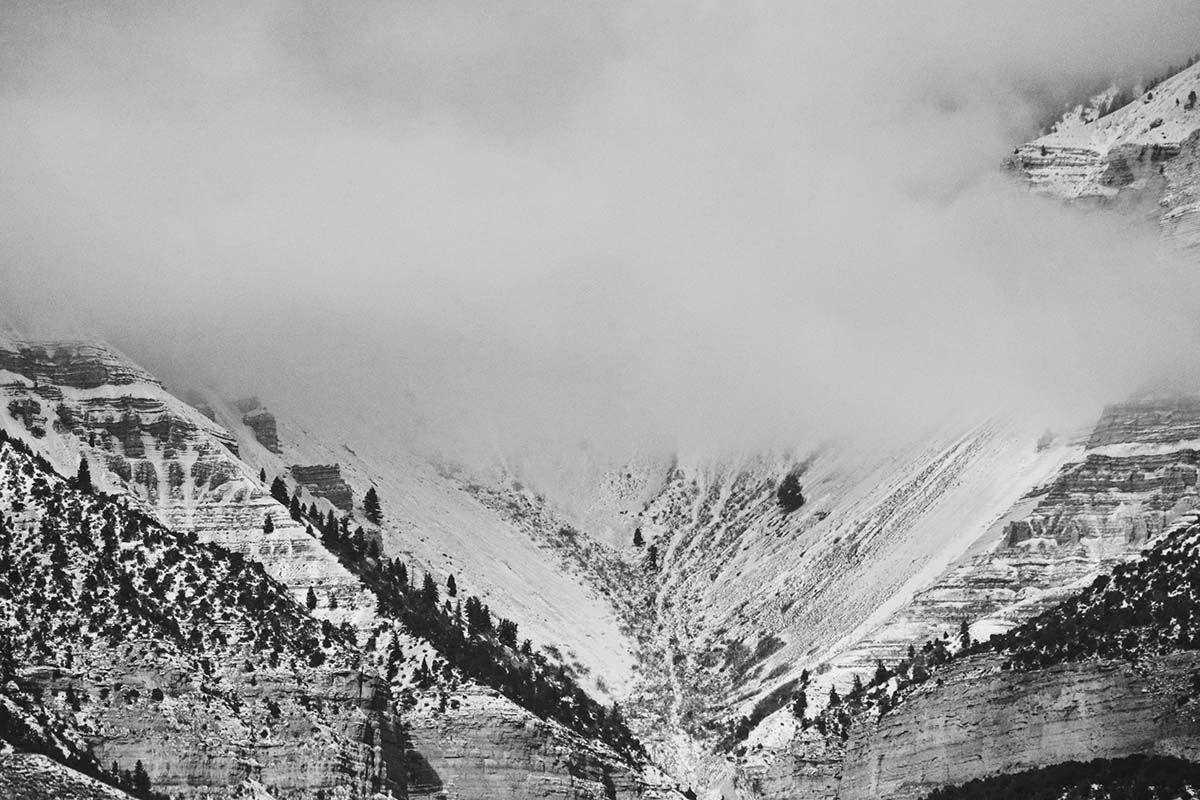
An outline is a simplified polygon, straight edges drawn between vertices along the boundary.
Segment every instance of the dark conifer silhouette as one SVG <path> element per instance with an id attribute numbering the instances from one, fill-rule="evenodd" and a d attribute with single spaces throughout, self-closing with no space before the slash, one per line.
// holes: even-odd
<path id="1" fill-rule="evenodd" d="M 81 458 L 78 468 L 77 475 L 75 481 L 75 488 L 79 491 L 88 494 L 92 494 L 94 490 L 90 472 L 90 468 L 86 458 Z"/>
<path id="2" fill-rule="evenodd" d="M 379 524 L 382 518 L 382 511 L 380 502 L 375 487 L 371 486 L 365 494 L 363 505 L 365 514 L 370 521 L 375 524 Z"/>

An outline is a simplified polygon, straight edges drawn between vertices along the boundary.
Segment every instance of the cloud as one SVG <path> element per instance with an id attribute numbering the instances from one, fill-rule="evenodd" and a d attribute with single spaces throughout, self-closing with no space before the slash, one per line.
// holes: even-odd
<path id="1" fill-rule="evenodd" d="M 0 14 L 0 260 L 8 306 L 40 323 L 84 320 L 175 381 L 212 379 L 269 397 L 283 409 L 342 416 L 382 440 L 411 435 L 414 416 L 461 441 L 606 441 L 618 449 L 647 441 L 755 445 L 855 427 L 908 428 L 960 410 L 1012 405 L 1048 412 L 1113 398 L 1184 364 L 1197 336 L 1185 298 L 1196 288 L 1192 270 L 1161 257 L 1151 235 L 1121 218 L 1029 198 L 998 172 L 1000 161 L 1046 111 L 1098 76 L 1150 74 L 1185 59 L 1200 34 L 1200 16 L 1188 2 L 1108 3 L 509 4 L 426 3 L 362 5 L 8 4 Z"/>

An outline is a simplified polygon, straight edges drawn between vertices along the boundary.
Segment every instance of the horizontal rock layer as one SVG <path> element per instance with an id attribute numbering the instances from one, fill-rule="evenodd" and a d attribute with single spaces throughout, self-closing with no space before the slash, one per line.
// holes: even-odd
<path id="1" fill-rule="evenodd" d="M 344 511 L 350 511 L 353 507 L 353 494 L 351 488 L 342 477 L 339 465 L 313 465 L 307 466 L 298 464 L 291 466 L 290 471 L 295 481 L 317 497 L 326 499 L 336 507 Z"/>
<path id="2" fill-rule="evenodd" d="M 1200 707 L 1190 686 L 1200 664 L 1200 654 L 1188 652 L 1149 659 L 1136 667 L 1124 662 L 1095 660 L 1061 665 L 1034 672 L 999 671 L 997 657 L 972 658 L 939 674 L 940 680 L 918 688 L 890 713 L 852 733 L 843 774 L 836 794 L 812 795 L 851 800 L 908 800 L 922 796 L 938 786 L 1073 760 L 1082 761 L 1141 753 L 1200 759 Z"/>

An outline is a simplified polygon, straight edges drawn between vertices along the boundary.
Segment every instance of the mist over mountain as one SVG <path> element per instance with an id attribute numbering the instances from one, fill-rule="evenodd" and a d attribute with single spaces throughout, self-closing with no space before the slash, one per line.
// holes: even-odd
<path id="1" fill-rule="evenodd" d="M 370 3 L 336 11 L 313 3 L 72 5 L 14 2 L 0 11 L 0 209 L 5 311 L 26 327 L 83 328 L 103 334 L 171 382 L 215 381 L 314 417 L 335 413 L 376 438 L 426 436 L 452 452 L 591 442 L 624 454 L 635 445 L 737 449 L 848 430 L 916 430 L 957 410 L 1033 404 L 1037 413 L 1069 418 L 1173 368 L 1197 339 L 1188 297 L 1196 272 L 1173 262 L 1138 225 L 1029 199 L 998 172 L 1003 154 L 1034 133 L 1034 121 L 1096 75 L 1150 75 L 1194 51 L 1200 20 L 1188 3 L 885 4 L 721 5 Z"/>
<path id="2" fill-rule="evenodd" d="M 37 800 L 924 800 L 949 797 L 1185 798 L 1200 787 L 1200 247 L 1200 8 L 1194 2 L 808 3 L 459 2 L 17 3 L 0 10 L 0 796 Z"/>

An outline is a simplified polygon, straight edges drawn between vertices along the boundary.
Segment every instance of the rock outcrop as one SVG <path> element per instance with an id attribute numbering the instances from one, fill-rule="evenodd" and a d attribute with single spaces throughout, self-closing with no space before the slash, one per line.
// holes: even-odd
<path id="1" fill-rule="evenodd" d="M 292 478 L 316 497 L 323 498 L 342 511 L 351 511 L 353 507 L 353 494 L 351 488 L 342 477 L 339 465 L 301 465 L 297 464 L 290 467 Z"/>
<path id="2" fill-rule="evenodd" d="M 235 401 L 235 406 L 243 413 L 242 421 L 253 433 L 257 441 L 271 452 L 277 454 L 282 453 L 278 434 L 276 417 L 264 407 L 256 397 Z"/>
<path id="3" fill-rule="evenodd" d="M 588 798 L 598 800 L 679 797 L 667 787 L 648 785 L 642 777 L 601 749 L 584 747 L 553 725 L 537 718 L 488 691 L 476 691 L 461 697 L 457 706 L 444 712 L 414 715 L 407 719 L 409 788 L 409 798 L 488 798 L 492 800 L 521 800 L 532 797 L 567 800 Z"/>
<path id="4" fill-rule="evenodd" d="M 7 513 L 0 527 L 0 567 L 7 589 L 0 593 L 0 632 L 6 665 L 18 685 L 32 688 L 60 727 L 88 741 L 88 749 L 104 767 L 114 762 L 127 770 L 140 760 L 154 787 L 178 797 L 222 796 L 244 781 L 255 781 L 286 797 L 313 798 L 336 789 L 356 798 L 403 788 L 403 756 L 396 718 L 385 682 L 355 667 L 361 660 L 352 631 L 340 630 L 305 613 L 285 587 L 268 579 L 261 566 L 162 527 L 110 500 L 73 491 L 11 442 L 0 443 L 0 502 Z"/>
<path id="5" fill-rule="evenodd" d="M 855 800 L 912 800 L 938 786 L 1068 761 L 1118 757 L 1138 753 L 1176 756 L 1200 761 L 1200 703 L 1193 699 L 1192 680 L 1200 666 L 1200 654 L 1187 652 L 1152 658 L 1136 666 L 1123 661 L 1095 660 L 1059 665 L 1032 673 L 999 671 L 997 657 L 971 658 L 939 674 L 940 681 L 920 687 L 876 723 L 853 732 L 847 748 L 844 771 L 836 793 L 813 796 Z"/>
<path id="6" fill-rule="evenodd" d="M 0 796 L 10 800 L 132 800 L 132 796 L 69 768 L 42 754 L 13 751 L 6 753 L 0 751 Z"/>
<path id="7" fill-rule="evenodd" d="M 892 666 L 906 658 L 909 647 L 948 634 L 957 635 L 959 623 L 967 619 L 973 636 L 979 640 L 1009 629 L 1066 600 L 1100 574 L 1140 558 L 1144 550 L 1170 528 L 1193 518 L 1200 503 L 1200 452 L 1176 445 L 1193 440 L 1200 402 L 1185 398 L 1163 398 L 1110 406 L 1103 413 L 1090 438 L 1097 448 L 1083 451 L 1050 480 L 1000 515 L 971 548 L 906 602 L 827 662 L 831 669 L 814 677 L 818 688 L 809 690 L 810 703 L 821 704 L 830 679 L 844 694 L 854 674 L 869 680 L 878 659 Z M 752 747 L 738 765 L 738 785 L 759 787 L 765 797 L 831 797 L 843 769 L 849 770 L 862 751 L 843 753 L 810 732 L 801 732 L 785 708 L 766 720 L 751 739 Z M 912 736 L 919 741 L 924 736 L 913 729 Z"/>
<path id="8" fill-rule="evenodd" d="M 473 774 L 453 798 L 491 797 L 486 778 L 511 749 L 513 766 L 504 779 L 514 781 L 525 752 L 538 775 L 564 797 L 607 797 L 606 770 L 621 792 L 625 775 L 636 772 L 620 758 L 498 696 L 488 701 L 505 719 L 522 721 L 514 727 L 481 727 L 467 714 L 438 722 L 439 746 L 451 755 L 422 759 L 420 726 L 413 726 L 418 743 L 379 721 L 387 695 L 350 665 L 312 667 L 301 680 L 255 663 L 254 670 L 243 670 L 242 654 L 256 651 L 239 630 L 240 649 L 212 662 L 218 678 L 195 666 L 163 659 L 127 633 L 128 647 L 104 648 L 86 662 L 76 652 L 73 667 L 57 660 L 25 659 L 22 679 L 43 685 L 57 713 L 70 720 L 72 698 L 81 703 L 97 756 L 129 767 L 131 759 L 143 760 L 155 785 L 186 797 L 227 797 L 236 785 L 277 791 L 280 797 L 308 798 L 335 790 L 364 797 L 381 785 L 400 797 L 404 789 L 393 782 L 411 756 L 413 764 L 438 763 L 440 780 L 450 786 L 459 768 Z M 258 564 L 303 604 L 311 588 L 317 603 L 311 613 L 327 631 L 373 643 L 386 622 L 377 614 L 378 598 L 312 534 L 266 493 L 253 468 L 238 456 L 239 448 L 261 454 L 264 448 L 248 443 L 249 430 L 236 439 L 206 414 L 170 395 L 153 379 L 80 388 L 49 383 L 28 375 L 5 373 L 0 389 L 5 404 L 19 398 L 52 398 L 58 417 L 42 439 L 31 439 L 21 419 L 0 414 L 0 428 L 29 441 L 63 474 L 73 474 L 82 456 L 90 462 L 97 489 L 124 495 L 129 504 L 157 517 L 171 530 L 221 547 Z M 336 497 L 341 489 L 349 507 L 349 488 L 338 469 L 322 468 L 312 483 Z M 419 651 L 405 646 L 404 660 L 420 664 L 428 654 L 439 674 L 449 669 L 425 643 Z M 119 358 L 105 351 L 106 371 L 95 370 L 84 383 L 91 384 L 104 375 L 138 376 L 141 370 L 108 368 Z M 383 654 L 371 644 L 358 653 L 377 667 Z M 494 754 L 480 762 L 470 760 L 475 748 Z M 216 419 L 225 419 L 225 411 L 210 407 Z M 408 663 L 401 671 L 410 675 L 417 664 Z"/>
<path id="9" fill-rule="evenodd" d="M 1171 444 L 1191 440 L 1200 440 L 1200 398 L 1164 398 L 1160 399 L 1109 405 L 1105 408 L 1088 441 L 1088 448 L 1097 448 L 1111 445 L 1132 443 L 1147 444 Z"/>
<path id="10" fill-rule="evenodd" d="M 1069 126 L 1018 147 L 1010 158 L 1011 165 L 1025 177 L 1033 191 L 1070 200 L 1089 200 L 1105 202 L 1146 201 L 1166 239 L 1189 247 L 1200 243 L 1200 206 L 1195 190 L 1200 154 L 1200 109 L 1192 98 L 1200 87 L 1200 65 L 1194 65 L 1172 76 L 1120 109 L 1090 122 Z"/>

